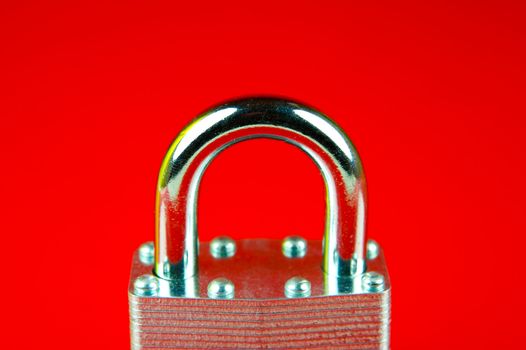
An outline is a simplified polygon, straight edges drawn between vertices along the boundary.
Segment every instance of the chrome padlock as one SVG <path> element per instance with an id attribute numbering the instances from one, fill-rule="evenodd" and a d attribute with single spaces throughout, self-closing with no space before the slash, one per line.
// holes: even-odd
<path id="1" fill-rule="evenodd" d="M 292 102 L 267 98 L 241 100 L 212 109 L 186 127 L 172 144 L 161 166 L 157 192 L 155 249 L 152 243 L 146 243 L 134 254 L 129 287 L 130 324 L 132 349 L 229 348 L 259 349 L 263 348 L 372 349 L 388 349 L 390 322 L 390 283 L 382 251 L 374 241 L 365 242 L 366 214 L 366 184 L 360 158 L 347 136 L 329 119 L 315 110 Z M 237 241 L 221 236 L 208 243 L 198 243 L 196 210 L 199 184 L 206 167 L 218 153 L 235 143 L 254 138 L 269 138 L 282 140 L 298 147 L 309 155 L 321 170 L 326 186 L 326 223 L 323 241 L 307 241 L 299 237 L 288 237 L 283 240 L 251 239 Z"/>

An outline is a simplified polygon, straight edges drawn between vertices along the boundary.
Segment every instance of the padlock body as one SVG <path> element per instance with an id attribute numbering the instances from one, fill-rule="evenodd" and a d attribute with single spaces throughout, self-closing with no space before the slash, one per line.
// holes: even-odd
<path id="1" fill-rule="evenodd" d="M 237 241 L 237 250 L 234 256 L 221 259 L 215 258 L 209 253 L 209 243 L 200 243 L 198 272 L 195 277 L 177 281 L 158 279 L 158 290 L 152 295 L 139 295 L 133 284 L 139 276 L 153 274 L 153 266 L 140 261 L 138 251 L 134 253 L 129 290 L 130 324 L 132 349 L 240 348 L 249 349 L 277 348 L 326 349 L 389 349 L 390 299 L 390 282 L 381 248 L 375 257 L 367 261 L 367 271 L 377 272 L 385 278 L 381 288 L 372 291 L 363 285 L 363 275 L 344 278 L 326 275 L 322 270 L 320 264 L 323 254 L 322 241 L 308 241 L 307 253 L 302 258 L 288 258 L 281 253 L 281 240 L 250 239 Z M 207 288 L 210 282 L 221 276 L 231 281 L 235 288 L 234 299 L 213 299 L 208 297 Z M 310 296 L 289 298 L 285 295 L 284 288 L 286 282 L 293 276 L 301 276 L 310 282 Z"/>

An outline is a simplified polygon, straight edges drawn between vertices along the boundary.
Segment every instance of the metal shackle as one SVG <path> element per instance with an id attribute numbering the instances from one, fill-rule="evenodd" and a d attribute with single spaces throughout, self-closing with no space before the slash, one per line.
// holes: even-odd
<path id="1" fill-rule="evenodd" d="M 235 101 L 213 108 L 189 124 L 174 141 L 163 160 L 159 176 L 156 202 L 155 273 L 158 277 L 169 280 L 180 280 L 195 276 L 198 268 L 197 202 L 199 184 L 206 167 L 219 152 L 236 143 L 255 138 L 267 138 L 281 140 L 298 147 L 313 159 L 322 173 L 326 188 L 326 216 L 322 270 L 330 276 L 350 276 L 364 272 L 366 268 L 364 253 L 366 222 L 366 183 L 360 159 L 352 143 L 342 130 L 324 115 L 312 109 L 294 102 L 270 98 L 255 98 Z"/>

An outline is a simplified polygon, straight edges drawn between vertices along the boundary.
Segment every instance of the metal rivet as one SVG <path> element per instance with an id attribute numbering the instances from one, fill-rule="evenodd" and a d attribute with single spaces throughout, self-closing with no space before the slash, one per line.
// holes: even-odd
<path id="1" fill-rule="evenodd" d="M 289 298 L 294 298 L 309 297 L 311 294 L 311 285 L 310 281 L 302 277 L 296 276 L 287 281 L 284 288 L 285 296 Z"/>
<path id="2" fill-rule="evenodd" d="M 139 259 L 143 264 L 148 265 L 153 265 L 154 261 L 154 243 L 152 242 L 146 242 L 139 247 Z"/>
<path id="3" fill-rule="evenodd" d="M 134 285 L 134 290 L 136 294 L 143 296 L 151 296 L 156 295 L 159 288 L 159 282 L 155 276 L 149 275 L 142 275 L 135 280 Z"/>
<path id="4" fill-rule="evenodd" d="M 374 292 L 381 291 L 384 289 L 384 285 L 385 281 L 384 276 L 376 272 L 368 272 L 363 275 L 362 280 L 362 285 L 365 290 L 368 291 Z"/>
<path id="5" fill-rule="evenodd" d="M 214 299 L 230 299 L 234 298 L 234 290 L 235 292 L 234 284 L 229 280 L 225 278 L 218 278 L 211 281 L 208 285 L 208 297 Z"/>
<path id="6" fill-rule="evenodd" d="M 234 256 L 236 252 L 236 244 L 234 240 L 225 236 L 221 236 L 223 237 L 218 237 L 212 240 L 210 244 L 210 254 L 215 258 L 219 259 L 224 258 L 228 258 Z"/>
<path id="7" fill-rule="evenodd" d="M 307 241 L 301 237 L 297 236 L 289 236 L 284 239 L 282 243 L 282 251 L 283 255 L 289 258 L 301 258 L 305 256 L 307 251 Z"/>
<path id="8" fill-rule="evenodd" d="M 377 258 L 379 254 L 380 250 L 379 246 L 377 242 L 373 240 L 368 240 L 367 243 L 366 256 L 368 260 L 372 260 Z"/>

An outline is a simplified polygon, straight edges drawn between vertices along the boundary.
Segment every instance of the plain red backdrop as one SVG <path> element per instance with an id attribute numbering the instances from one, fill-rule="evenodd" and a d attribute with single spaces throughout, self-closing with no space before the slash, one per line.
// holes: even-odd
<path id="1" fill-rule="evenodd" d="M 1 348 L 8 349 L 129 349 L 127 285 L 132 252 L 143 242 L 153 239 L 156 178 L 162 157 L 179 130 L 200 112 L 226 99 L 259 94 L 284 96 L 310 104 L 332 117 L 351 136 L 363 159 L 369 186 L 369 236 L 382 243 L 393 283 L 392 349 L 514 349 L 524 347 L 525 279 L 525 150 L 525 9 L 521 1 L 486 1 L 310 2 L 286 1 L 163 3 L 151 1 L 53 2 L 3 1 L 0 8 L 1 221 L 3 274 L 1 286 Z M 204 176 L 199 202 L 200 239 L 208 240 L 221 233 L 235 237 L 281 237 L 292 234 L 321 239 L 324 208 L 323 183 L 313 163 L 301 152 L 277 141 L 251 141 L 232 148 L 219 156 Z"/>

